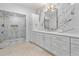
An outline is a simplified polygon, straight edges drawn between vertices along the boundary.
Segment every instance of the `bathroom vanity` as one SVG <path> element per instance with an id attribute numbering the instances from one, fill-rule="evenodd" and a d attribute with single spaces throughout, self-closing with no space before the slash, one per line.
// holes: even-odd
<path id="1" fill-rule="evenodd" d="M 41 31 L 35 30 L 36 31 L 32 31 L 32 37 L 31 42 L 32 42 L 41 47 L 49 52 L 53 55 L 60 56 L 78 56 L 79 54 L 79 35 L 73 35 L 68 33 L 64 33 L 52 32 Z"/>

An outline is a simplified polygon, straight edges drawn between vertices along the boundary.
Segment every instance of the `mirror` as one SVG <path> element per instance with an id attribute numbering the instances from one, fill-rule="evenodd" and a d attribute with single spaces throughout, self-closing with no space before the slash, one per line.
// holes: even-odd
<path id="1" fill-rule="evenodd" d="M 57 15 L 58 11 L 58 10 L 55 5 L 50 4 L 43 10 L 42 11 L 40 15 L 40 23 L 44 30 L 53 31 L 57 29 L 58 27 L 58 13 Z"/>
<path id="2" fill-rule="evenodd" d="M 45 12 L 44 21 L 44 29 L 46 29 L 50 31 L 56 30 L 58 25 L 57 26 L 58 21 L 57 16 L 57 9 L 53 11 L 49 11 Z"/>

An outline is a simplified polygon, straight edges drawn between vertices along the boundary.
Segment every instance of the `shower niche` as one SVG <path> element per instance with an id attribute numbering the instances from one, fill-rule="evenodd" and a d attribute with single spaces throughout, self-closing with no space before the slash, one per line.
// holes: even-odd
<path id="1" fill-rule="evenodd" d="M 26 16 L 21 14 L 9 12 L 7 11 L 0 10 L 0 48 L 5 47 L 18 42 L 24 42 L 26 38 L 26 22 L 25 24 L 26 20 Z"/>

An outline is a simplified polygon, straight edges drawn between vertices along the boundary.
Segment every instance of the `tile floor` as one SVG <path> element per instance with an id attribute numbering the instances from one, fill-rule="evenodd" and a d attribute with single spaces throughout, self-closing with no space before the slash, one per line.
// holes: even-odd
<path id="1" fill-rule="evenodd" d="M 51 55 L 42 49 L 35 45 L 30 43 L 20 43 L 16 44 L 16 46 L 4 48 L 2 49 L 0 49 L 0 56 L 51 56 Z"/>

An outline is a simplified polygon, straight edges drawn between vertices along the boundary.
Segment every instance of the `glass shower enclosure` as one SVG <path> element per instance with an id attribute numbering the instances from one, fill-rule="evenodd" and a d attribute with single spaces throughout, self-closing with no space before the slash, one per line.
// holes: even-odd
<path id="1" fill-rule="evenodd" d="M 0 10 L 0 48 L 4 48 L 5 47 L 14 45 L 15 43 L 24 42 L 25 42 L 26 36 L 26 16 L 21 14 L 9 12 L 7 11 Z"/>

